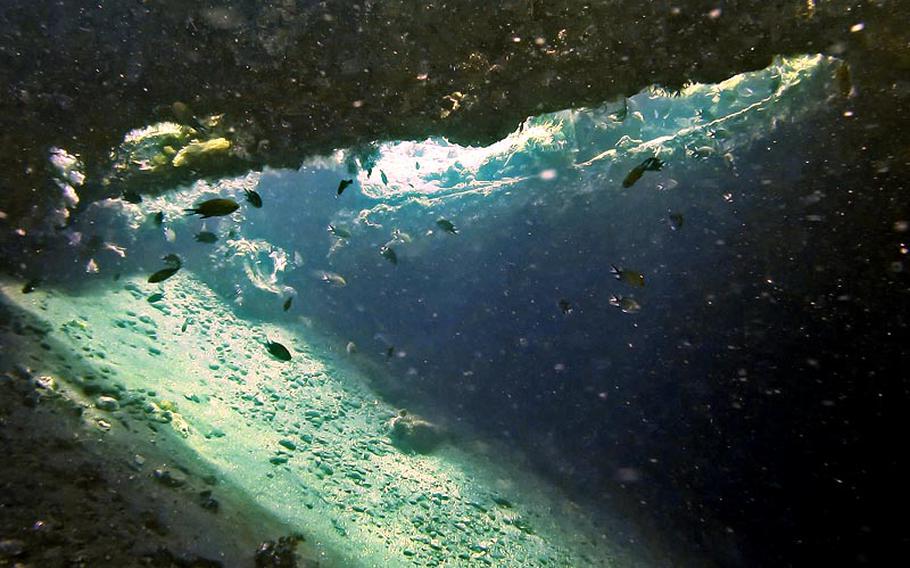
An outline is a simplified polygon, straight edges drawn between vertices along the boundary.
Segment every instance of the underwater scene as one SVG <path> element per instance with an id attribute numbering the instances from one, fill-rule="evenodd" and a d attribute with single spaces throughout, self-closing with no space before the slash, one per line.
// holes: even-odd
<path id="1" fill-rule="evenodd" d="M 0 7 L 0 71 L 4 84 L 0 208 L 0 566 L 325 567 L 631 567 L 886 566 L 910 539 L 898 517 L 908 504 L 905 450 L 892 446 L 907 427 L 910 297 L 910 18 L 903 2 L 536 1 L 456 2 L 359 1 L 65 2 L 10 0 Z"/>

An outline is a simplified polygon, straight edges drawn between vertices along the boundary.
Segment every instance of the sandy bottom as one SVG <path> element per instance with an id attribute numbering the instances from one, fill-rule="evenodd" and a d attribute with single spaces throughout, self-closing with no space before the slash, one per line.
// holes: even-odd
<path id="1" fill-rule="evenodd" d="M 74 295 L 41 289 L 23 295 L 21 282 L 2 283 L 2 362 L 0 382 L 0 441 L 5 456 L 0 474 L 3 484 L 0 565 L 169 566 L 283 566 L 295 559 L 298 566 L 641 566 L 673 564 L 652 548 L 646 552 L 632 529 L 592 514 L 522 467 L 520 456 L 477 440 L 452 438 L 428 455 L 403 452 L 390 440 L 390 422 L 399 411 L 373 393 L 362 373 L 345 356 L 320 347 L 322 340 L 306 327 L 244 321 L 189 272 L 181 272 L 160 288 L 130 277 Z M 271 357 L 262 344 L 266 336 L 287 346 L 294 356 L 288 363 Z M 151 304 L 147 296 L 163 290 L 164 298 Z M 274 541 L 297 534 L 296 553 L 290 540 Z"/>

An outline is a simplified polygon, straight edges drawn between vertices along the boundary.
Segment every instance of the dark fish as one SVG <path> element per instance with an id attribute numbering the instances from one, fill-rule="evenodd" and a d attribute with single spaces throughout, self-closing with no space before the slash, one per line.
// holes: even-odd
<path id="1" fill-rule="evenodd" d="M 623 108 L 618 110 L 614 112 L 609 115 L 614 121 L 621 122 L 625 120 L 627 116 L 628 112 L 628 99 L 623 99 Z"/>
<path id="2" fill-rule="evenodd" d="M 384 245 L 379 249 L 379 254 L 385 258 L 394 265 L 397 265 L 398 262 L 397 255 L 394 250 L 388 245 Z"/>
<path id="3" fill-rule="evenodd" d="M 185 332 L 190 322 L 190 318 L 186 318 L 181 327 L 181 332 Z"/>
<path id="4" fill-rule="evenodd" d="M 164 212 L 160 211 L 155 213 L 150 216 L 152 223 L 156 226 L 162 226 L 164 219 Z"/>
<path id="5" fill-rule="evenodd" d="M 415 162 L 415 166 L 416 170 L 420 170 L 420 164 L 419 162 Z"/>
<path id="6" fill-rule="evenodd" d="M 337 191 L 337 195 L 339 196 L 344 192 L 346 188 L 352 184 L 353 184 L 353 180 L 351 179 L 342 179 L 339 184 Z"/>
<path id="7" fill-rule="evenodd" d="M 170 106 L 175 119 L 180 123 L 185 124 L 191 123 L 194 119 L 194 114 L 190 107 L 187 104 L 180 101 L 176 101 Z"/>
<path id="8" fill-rule="evenodd" d="M 853 92 L 853 85 L 851 77 L 850 69 L 847 63 L 842 62 L 835 72 L 835 79 L 840 93 L 844 98 L 848 98 Z"/>
<path id="9" fill-rule="evenodd" d="M 436 225 L 441 229 L 451 234 L 458 234 L 457 230 L 453 223 L 445 219 L 440 219 L 436 221 Z"/>
<path id="10" fill-rule="evenodd" d="M 291 361 L 291 354 L 287 348 L 281 344 L 276 342 L 273 342 L 267 339 L 265 345 L 269 353 L 274 357 L 282 361 Z"/>
<path id="11" fill-rule="evenodd" d="M 664 164 L 662 161 L 655 157 L 650 157 L 640 164 L 631 170 L 622 183 L 622 187 L 626 188 L 630 187 L 641 178 L 645 171 L 659 171 Z"/>
<path id="12" fill-rule="evenodd" d="M 162 258 L 165 262 L 171 266 L 160 270 L 151 275 L 148 280 L 149 283 L 157 283 L 168 279 L 178 272 L 182 266 L 182 262 L 178 256 L 174 254 L 170 254 Z"/>
<path id="13" fill-rule="evenodd" d="M 283 305 L 283 311 L 287 312 L 290 308 L 292 303 L 293 297 L 294 296 L 291 296 L 286 299 Z"/>
<path id="14" fill-rule="evenodd" d="M 558 304 L 563 314 L 567 315 L 571 314 L 573 310 L 573 306 L 568 300 L 564 299 L 560 299 Z"/>
<path id="15" fill-rule="evenodd" d="M 619 280 L 633 286 L 640 287 L 645 287 L 645 278 L 643 274 L 634 270 L 621 269 L 611 264 L 611 269 L 617 280 Z"/>
<path id="16" fill-rule="evenodd" d="M 338 238 L 347 239 L 351 238 L 351 233 L 345 229 L 329 224 L 328 227 L 328 231 Z"/>
<path id="17" fill-rule="evenodd" d="M 384 185 L 388 185 L 388 179 L 384 171 L 380 170 L 380 176 L 382 181 Z"/>
<path id="18" fill-rule="evenodd" d="M 224 198 L 218 198 L 205 201 L 199 204 L 195 208 L 185 209 L 188 215 L 199 214 L 203 219 L 211 217 L 228 215 L 239 209 L 239 204 L 232 199 Z"/>
<path id="19" fill-rule="evenodd" d="M 387 349 L 386 354 L 386 358 L 389 359 L 395 354 L 395 350 L 394 346 L 391 346 Z"/>
<path id="20" fill-rule="evenodd" d="M 684 218 L 681 213 L 675 212 L 677 213 L 669 213 L 667 219 L 669 226 L 671 230 L 676 231 L 680 230 L 683 226 L 684 222 Z"/>
<path id="21" fill-rule="evenodd" d="M 325 282 L 334 286 L 340 287 L 344 287 L 347 283 L 345 278 L 337 273 L 327 272 L 323 272 L 319 274 L 321 279 Z"/>
<path id="22" fill-rule="evenodd" d="M 171 277 L 179 271 L 180 267 L 170 267 L 168 268 L 162 269 L 154 273 L 149 277 L 148 282 L 151 283 L 156 283 L 164 281 Z"/>
<path id="23" fill-rule="evenodd" d="M 641 309 L 641 304 L 633 298 L 614 295 L 609 300 L 610 305 L 620 308 L 623 313 L 631 314 L 638 313 Z"/>
<path id="24" fill-rule="evenodd" d="M 121 274 L 119 272 L 115 274 L 113 278 L 114 281 L 118 281 L 120 278 Z"/>
<path id="25" fill-rule="evenodd" d="M 253 207 L 257 208 L 261 208 L 263 203 L 261 196 L 257 192 L 252 190 L 244 189 L 246 195 L 246 199 Z"/>
<path id="26" fill-rule="evenodd" d="M 122 199 L 130 203 L 137 204 L 142 202 L 142 196 L 138 193 L 134 191 L 130 190 L 125 190 L 122 195 Z"/>
<path id="27" fill-rule="evenodd" d="M 36 289 L 40 282 L 40 279 L 31 279 L 25 283 L 22 289 L 22 294 L 27 294 L 32 292 Z"/>
<path id="28" fill-rule="evenodd" d="M 160 293 L 155 293 L 151 295 L 146 300 L 150 303 L 154 303 L 159 301 L 163 299 L 163 293 L 158 292 Z"/>
<path id="29" fill-rule="evenodd" d="M 207 231 L 203 231 L 195 234 L 195 241 L 203 243 L 211 244 L 215 243 L 218 239 L 217 235 L 211 232 Z"/>

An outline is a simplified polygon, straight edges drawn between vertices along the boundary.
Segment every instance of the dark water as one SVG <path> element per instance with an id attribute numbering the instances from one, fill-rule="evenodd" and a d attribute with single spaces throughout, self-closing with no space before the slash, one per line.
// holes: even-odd
<path id="1" fill-rule="evenodd" d="M 108 202 L 81 212 L 67 231 L 127 246 L 126 260 L 108 252 L 80 256 L 63 245 L 21 273 L 59 281 L 61 275 L 84 275 L 86 258 L 96 258 L 104 277 L 115 271 L 152 270 L 161 254 L 177 251 L 195 272 L 227 297 L 239 289 L 237 311 L 250 317 L 279 319 L 282 301 L 292 294 L 294 309 L 340 346 L 352 340 L 368 361 L 388 369 L 395 378 L 374 385 L 389 400 L 431 413 L 453 430 L 505 441 L 528 455 L 536 468 L 572 497 L 640 524 L 688 562 L 721 566 L 877 565 L 908 538 L 885 513 L 902 509 L 908 495 L 899 477 L 907 462 L 900 444 L 907 393 L 910 236 L 908 83 L 870 61 L 850 66 L 854 81 L 845 87 L 834 62 L 799 91 L 721 128 L 647 147 L 619 143 L 623 132 L 647 141 L 685 128 L 672 118 L 697 109 L 695 98 L 639 94 L 629 113 L 641 107 L 644 129 L 604 120 L 618 102 L 565 120 L 550 134 L 473 170 L 462 148 L 439 153 L 439 139 L 416 149 L 382 145 L 371 174 L 367 158 L 311 161 L 300 171 L 272 171 L 238 182 L 180 189 L 135 207 Z M 180 209 L 209 194 L 240 195 L 239 186 L 255 188 L 266 202 L 260 211 L 246 207 L 231 220 L 205 222 L 221 239 L 212 250 L 191 241 L 203 223 L 176 219 Z M 665 156 L 666 165 L 624 190 L 620 183 L 631 168 L 650 155 Z M 162 207 L 176 240 L 168 241 L 160 228 L 137 222 Z M 615 279 L 611 265 L 643 272 L 646 284 L 642 289 Z M 611 303 L 611 296 L 635 297 L 641 311 L 626 314 Z M 336 240 L 325 231 L 329 222 L 352 231 L 351 239 Z M 334 288 L 322 279 L 326 272 L 341 274 L 348 285 Z M 459 234 L 447 235 L 434 223 L 442 217 L 453 221 Z M 455 155 L 462 165 L 422 174 Z M 357 181 L 338 198 L 334 187 L 348 176 Z M 735 87 L 718 88 L 719 96 L 749 98 Z M 396 265 L 378 253 L 384 244 L 396 250 Z M 618 153 L 592 164 L 586 161 L 613 147 Z M 673 226 L 670 213 L 682 215 L 682 226 Z M 714 150 L 705 156 L 692 153 L 705 146 Z"/>

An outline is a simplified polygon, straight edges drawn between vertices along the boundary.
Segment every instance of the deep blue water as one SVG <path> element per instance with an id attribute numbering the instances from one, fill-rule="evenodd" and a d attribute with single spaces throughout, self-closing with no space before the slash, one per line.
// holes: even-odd
<path id="1" fill-rule="evenodd" d="M 887 428 L 885 411 L 859 415 L 857 409 L 874 398 L 890 347 L 878 342 L 872 307 L 887 300 L 876 291 L 901 276 L 882 250 L 857 249 L 857 231 L 866 231 L 867 243 L 892 239 L 894 218 L 875 218 L 877 205 L 857 195 L 871 167 L 853 160 L 851 143 L 862 135 L 834 81 L 837 61 L 817 60 L 799 73 L 770 69 L 729 84 L 672 95 L 645 92 L 629 100 L 625 120 L 618 116 L 622 102 L 532 119 L 498 147 L 470 150 L 437 141 L 378 145 L 373 167 L 346 154 L 307 162 L 299 172 L 269 172 L 219 184 L 200 184 L 135 206 L 112 200 L 87 209 L 69 231 L 127 247 L 125 260 L 106 250 L 94 255 L 102 277 L 120 270 L 156 270 L 164 253 L 177 252 L 199 274 L 252 318 L 305 318 L 343 348 L 351 340 L 368 360 L 388 367 L 395 379 L 377 386 L 393 400 L 438 417 L 450 427 L 510 440 L 563 488 L 593 502 L 610 502 L 723 565 L 746 566 L 787 559 L 795 565 L 848 538 L 852 557 L 872 556 L 881 521 L 867 515 L 876 490 L 867 472 L 878 464 L 865 441 Z M 231 195 L 242 201 L 241 186 L 257 190 L 266 202 L 261 210 L 245 206 L 231 218 L 203 221 L 182 217 L 180 210 L 208 196 Z M 632 168 L 653 155 L 667 162 L 660 172 L 647 172 L 629 189 L 620 184 Z M 638 289 L 614 278 L 611 265 L 643 272 L 647 285 Z M 642 309 L 627 314 L 609 302 L 612 295 L 634 297 Z M 203 227 L 221 236 L 214 246 L 196 244 L 191 236 Z M 153 227 L 145 217 L 162 208 L 167 215 L 164 227 Z M 435 223 L 443 217 L 456 225 L 458 235 L 445 234 Z M 325 230 L 330 223 L 352 232 L 341 241 Z M 327 272 L 342 275 L 348 285 L 333 286 L 321 277 Z M 378 253 L 384 244 L 396 250 L 396 265 Z M 339 197 L 335 189 L 344 177 L 356 181 Z M 83 273 L 87 256 L 72 261 L 72 271 Z M 845 335 L 868 330 L 843 350 Z M 669 213 L 682 214 L 682 227 L 672 228 Z M 290 294 L 295 300 L 288 314 L 280 308 Z M 568 315 L 558 305 L 563 298 L 573 305 Z"/>

